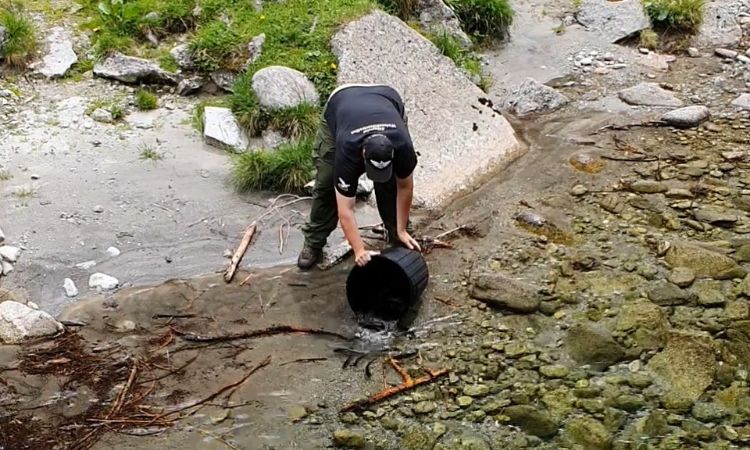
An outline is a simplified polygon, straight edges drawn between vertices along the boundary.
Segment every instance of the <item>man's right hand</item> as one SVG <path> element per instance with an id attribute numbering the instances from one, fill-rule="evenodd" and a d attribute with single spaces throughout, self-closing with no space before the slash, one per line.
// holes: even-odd
<path id="1" fill-rule="evenodd" d="M 357 266 L 362 267 L 369 263 L 372 255 L 377 254 L 377 252 L 373 252 L 365 250 L 362 251 L 358 253 L 355 253 L 355 262 Z"/>

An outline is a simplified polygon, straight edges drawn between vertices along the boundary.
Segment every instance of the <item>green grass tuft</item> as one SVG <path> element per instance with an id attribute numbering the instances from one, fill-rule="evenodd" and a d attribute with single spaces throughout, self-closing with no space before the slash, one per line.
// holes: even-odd
<path id="1" fill-rule="evenodd" d="M 656 28 L 690 32 L 696 32 L 703 23 L 703 13 L 705 0 L 642 0 L 645 10 Z"/>
<path id="2" fill-rule="evenodd" d="M 480 59 L 470 51 L 462 47 L 458 41 L 446 32 L 427 36 L 443 54 L 453 60 L 457 67 L 461 68 L 474 78 L 478 79 L 478 86 L 486 92 L 491 85 L 492 81 L 491 77 L 483 71 Z"/>
<path id="3" fill-rule="evenodd" d="M 139 159 L 144 160 L 158 161 L 163 159 L 165 157 L 153 148 L 145 144 L 140 145 L 140 155 Z"/>
<path id="4" fill-rule="evenodd" d="M 313 140 L 308 138 L 287 143 L 272 151 L 262 150 L 243 153 L 235 156 L 233 160 L 232 180 L 235 187 L 239 192 L 245 192 L 251 190 L 268 190 L 288 192 L 301 192 L 304 186 L 312 179 L 313 171 L 312 153 L 313 149 Z"/>
<path id="5" fill-rule="evenodd" d="M 158 60 L 160 68 L 169 72 L 176 73 L 180 68 L 177 62 L 173 56 L 167 52 L 159 56 Z"/>
<path id="6" fill-rule="evenodd" d="M 240 125 L 252 136 L 259 136 L 262 131 L 269 127 L 274 128 L 289 138 L 296 139 L 309 136 L 315 133 L 319 124 L 320 110 L 319 105 L 302 104 L 296 107 L 277 110 L 268 110 L 262 107 L 258 102 L 251 87 L 250 76 L 246 73 L 236 81 L 234 92 L 229 98 L 229 106 L 232 110 Z"/>
<path id="7" fill-rule="evenodd" d="M 0 52 L 0 59 L 5 64 L 16 69 L 24 69 L 34 57 L 38 46 L 38 42 L 34 25 L 26 14 L 22 3 L 12 0 L 8 0 L 0 4 L 0 25 L 6 29 L 6 39 Z"/>
<path id="8" fill-rule="evenodd" d="M 656 50 L 659 45 L 659 36 L 656 32 L 651 29 L 645 29 L 640 32 L 639 37 L 639 46 L 652 50 Z"/>
<path id="9" fill-rule="evenodd" d="M 230 67 L 237 69 L 238 62 L 241 57 L 240 43 L 241 39 L 235 30 L 222 21 L 215 20 L 199 28 L 193 40 L 191 41 L 190 48 L 196 67 L 206 72 L 211 72 L 223 67 Z"/>
<path id="10" fill-rule="evenodd" d="M 447 3 L 453 8 L 461 23 L 464 30 L 478 40 L 483 41 L 494 39 L 503 39 L 508 36 L 509 28 L 513 21 L 514 12 L 508 0 L 448 0 Z"/>
<path id="11" fill-rule="evenodd" d="M 8 181 L 12 179 L 12 175 L 9 170 L 4 168 L 0 167 L 0 181 Z"/>
<path id="12" fill-rule="evenodd" d="M 138 109 L 142 111 L 157 109 L 158 105 L 158 99 L 156 95 L 150 91 L 145 89 L 139 89 L 135 95 L 135 104 Z"/>

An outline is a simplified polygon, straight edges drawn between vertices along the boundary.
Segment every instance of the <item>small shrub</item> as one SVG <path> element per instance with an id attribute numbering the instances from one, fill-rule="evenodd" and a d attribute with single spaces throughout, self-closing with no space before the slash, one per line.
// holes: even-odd
<path id="1" fill-rule="evenodd" d="M 705 0 L 642 0 L 646 12 L 655 26 L 664 29 L 672 29 L 682 31 L 693 32 L 697 30 L 703 22 L 703 12 Z"/>
<path id="2" fill-rule="evenodd" d="M 448 4 L 452 7 L 462 24 L 465 31 L 479 40 L 494 39 L 502 39 L 507 36 L 509 27 L 512 24 L 514 12 L 507 0 L 448 0 Z"/>
<path id="3" fill-rule="evenodd" d="M 122 107 L 120 105 L 116 104 L 111 104 L 108 109 L 114 120 L 118 120 L 124 117 L 124 111 Z"/>
<path id="4" fill-rule="evenodd" d="M 19 69 L 23 69 L 33 58 L 38 47 L 38 43 L 33 23 L 25 14 L 21 3 L 13 1 L 6 1 L 0 5 L 0 25 L 6 29 L 6 39 L 0 52 L 0 60 L 11 67 Z"/>
<path id="5" fill-rule="evenodd" d="M 158 60 L 160 68 L 173 73 L 177 72 L 180 68 L 177 62 L 173 56 L 168 53 L 166 53 L 159 56 Z"/>
<path id="6" fill-rule="evenodd" d="M 486 91 L 491 83 L 491 78 L 483 72 L 480 60 L 471 52 L 462 47 L 458 41 L 446 32 L 443 32 L 437 35 L 430 35 L 429 38 L 443 54 L 453 60 L 457 66 L 479 81 L 478 86 Z"/>
<path id="7" fill-rule="evenodd" d="M 295 139 L 313 135 L 316 132 L 320 122 L 320 109 L 316 106 L 305 103 L 296 107 L 270 111 L 266 113 L 269 126 L 277 130 L 289 138 Z"/>
<path id="8" fill-rule="evenodd" d="M 216 20 L 198 29 L 195 37 L 191 43 L 190 48 L 196 67 L 204 71 L 209 72 L 214 71 L 224 66 L 233 64 L 229 61 L 238 56 L 238 50 L 240 42 L 240 38 L 233 29 L 220 20 Z"/>
<path id="9" fill-rule="evenodd" d="M 156 109 L 158 106 L 158 100 L 157 96 L 153 93 L 145 89 L 139 89 L 135 95 L 135 104 L 138 109 L 142 111 Z"/>
<path id="10" fill-rule="evenodd" d="M 235 188 L 240 192 L 245 192 L 251 190 L 270 190 L 288 192 L 300 192 L 313 176 L 313 164 L 312 160 L 313 144 L 312 139 L 305 139 L 285 144 L 272 151 L 262 150 L 243 153 L 234 157 L 232 177 Z"/>
<path id="11" fill-rule="evenodd" d="M 640 32 L 640 46 L 651 50 L 655 50 L 659 44 L 659 35 L 651 29 L 645 29 Z"/>

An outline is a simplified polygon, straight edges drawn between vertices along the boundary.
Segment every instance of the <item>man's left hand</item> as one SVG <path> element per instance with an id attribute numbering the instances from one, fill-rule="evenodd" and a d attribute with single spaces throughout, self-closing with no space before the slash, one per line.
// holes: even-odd
<path id="1" fill-rule="evenodd" d="M 406 231 L 398 232 L 398 238 L 405 246 L 411 250 L 421 251 L 421 248 L 418 242 Z"/>

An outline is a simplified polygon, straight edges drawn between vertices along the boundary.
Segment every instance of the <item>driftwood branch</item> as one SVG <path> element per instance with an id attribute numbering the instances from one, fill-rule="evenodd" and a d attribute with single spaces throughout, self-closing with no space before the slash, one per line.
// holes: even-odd
<path id="1" fill-rule="evenodd" d="M 257 225 L 254 221 L 246 230 L 243 236 L 242 240 L 232 256 L 230 264 L 224 275 L 224 279 L 227 283 L 231 282 L 239 264 L 247 250 L 257 229 Z"/>
<path id="2" fill-rule="evenodd" d="M 441 369 L 436 371 L 426 370 L 427 374 L 421 377 L 414 379 L 390 357 L 387 362 L 401 377 L 403 381 L 398 385 L 387 388 L 365 399 L 353 402 L 344 407 L 340 412 L 346 412 L 358 410 L 374 405 L 382 401 L 398 394 L 412 389 L 418 386 L 426 384 L 436 380 L 448 374 L 450 369 Z"/>
<path id="3" fill-rule="evenodd" d="M 347 341 L 353 339 L 335 332 L 319 329 L 315 329 L 283 325 L 279 325 L 259 330 L 255 330 L 221 335 L 197 335 L 173 329 L 174 333 L 182 339 L 191 342 L 200 342 L 204 343 L 213 342 L 222 342 L 234 340 L 273 336 L 275 335 L 297 333 L 322 335 L 336 337 Z"/>

